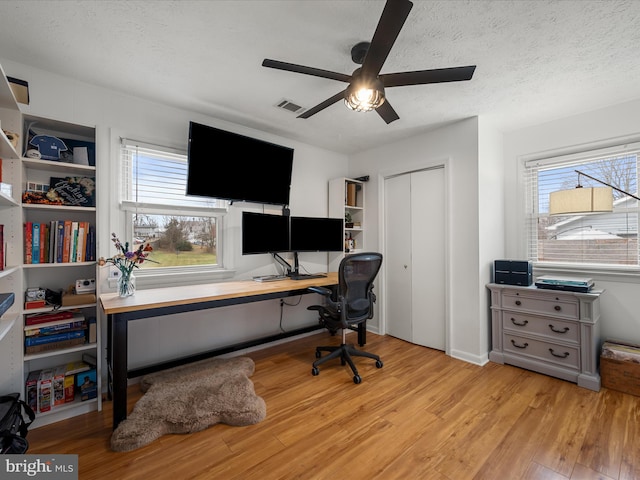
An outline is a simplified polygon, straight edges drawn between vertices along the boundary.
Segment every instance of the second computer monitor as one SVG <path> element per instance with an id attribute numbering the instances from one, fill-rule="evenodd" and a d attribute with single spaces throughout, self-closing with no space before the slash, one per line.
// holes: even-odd
<path id="1" fill-rule="evenodd" d="M 343 235 L 344 221 L 342 218 L 308 217 L 299 217 L 293 216 L 290 220 L 290 233 L 291 237 L 290 246 L 290 250 L 296 252 L 325 252 L 344 251 L 344 239 Z"/>

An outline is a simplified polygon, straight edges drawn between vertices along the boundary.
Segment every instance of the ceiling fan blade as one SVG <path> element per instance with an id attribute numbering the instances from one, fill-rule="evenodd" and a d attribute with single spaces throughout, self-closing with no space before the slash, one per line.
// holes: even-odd
<path id="1" fill-rule="evenodd" d="M 325 78 L 331 79 L 348 83 L 351 82 L 351 75 L 344 74 L 295 64 L 268 59 L 264 59 L 261 66 L 282 70 Z"/>
<path id="2" fill-rule="evenodd" d="M 304 119 L 308 118 L 344 98 L 345 93 L 346 89 L 333 96 L 299 115 L 297 118 L 304 118 Z"/>
<path id="3" fill-rule="evenodd" d="M 398 73 L 384 74 L 379 76 L 385 87 L 390 87 L 452 82 L 470 80 L 474 73 L 476 66 L 465 66 L 463 67 L 457 67 Z"/>
<path id="4" fill-rule="evenodd" d="M 381 16 L 362 65 L 361 72 L 364 77 L 377 77 L 384 63 L 412 8 L 413 4 L 410 0 L 387 0 Z"/>
<path id="5" fill-rule="evenodd" d="M 399 119 L 399 117 L 386 98 L 384 103 L 376 109 L 376 111 L 384 121 L 388 124 L 394 121 Z"/>

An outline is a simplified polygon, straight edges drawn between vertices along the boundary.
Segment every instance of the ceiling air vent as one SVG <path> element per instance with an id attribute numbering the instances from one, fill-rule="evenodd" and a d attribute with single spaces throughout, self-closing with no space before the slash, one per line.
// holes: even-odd
<path id="1" fill-rule="evenodd" d="M 297 113 L 303 110 L 304 110 L 304 108 L 288 100 L 284 99 L 282 100 L 275 105 L 279 108 L 280 108 L 284 109 L 293 113 Z"/>

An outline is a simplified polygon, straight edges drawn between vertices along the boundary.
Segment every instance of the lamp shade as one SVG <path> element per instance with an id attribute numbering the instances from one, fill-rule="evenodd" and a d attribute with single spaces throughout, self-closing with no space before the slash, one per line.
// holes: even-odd
<path id="1" fill-rule="evenodd" d="M 613 199 L 612 188 L 608 187 L 594 187 L 588 188 L 584 187 L 574 188 L 575 189 L 557 191 L 549 194 L 549 215 L 574 214 L 584 214 L 610 212 L 613 211 Z"/>

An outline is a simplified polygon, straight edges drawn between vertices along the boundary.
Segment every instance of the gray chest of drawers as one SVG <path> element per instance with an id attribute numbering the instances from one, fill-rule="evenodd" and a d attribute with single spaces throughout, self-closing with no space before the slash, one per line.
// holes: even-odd
<path id="1" fill-rule="evenodd" d="M 491 293 L 492 349 L 489 356 L 491 361 L 502 364 L 509 364 L 573 382 L 584 388 L 600 391 L 600 377 L 598 371 L 598 354 L 600 346 L 599 324 L 600 312 L 599 299 L 602 291 L 592 291 L 588 293 L 569 292 L 491 283 L 488 287 Z"/>

